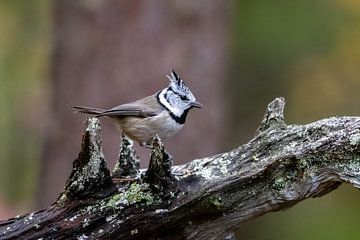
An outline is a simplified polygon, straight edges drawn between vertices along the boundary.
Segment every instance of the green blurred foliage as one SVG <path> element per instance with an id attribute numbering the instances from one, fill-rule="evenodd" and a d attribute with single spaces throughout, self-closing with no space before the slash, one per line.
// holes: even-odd
<path id="1" fill-rule="evenodd" d="M 238 102 L 237 111 L 229 110 L 233 123 L 229 135 L 235 145 L 240 140 L 245 141 L 252 137 L 267 103 L 277 96 L 284 96 L 287 101 L 285 112 L 285 120 L 289 123 L 306 123 L 334 115 L 359 115 L 360 100 L 360 1 L 350 0 L 318 0 L 272 1 L 258 0 L 252 1 L 234 1 L 231 42 L 232 58 L 231 80 L 228 89 L 231 101 Z M 356 224 L 359 218 L 360 208 L 356 206 L 360 196 L 358 191 L 347 185 L 320 199 L 308 200 L 283 213 L 268 214 L 252 223 L 246 224 L 237 234 L 238 239 L 264 240 L 291 239 L 359 239 L 360 235 Z M 238 132 L 239 136 L 234 136 L 234 132 Z"/>
<path id="2" fill-rule="evenodd" d="M 297 240 L 310 239 L 323 240 L 360 239 L 360 234 L 358 226 L 360 207 L 358 203 L 360 200 L 360 192 L 349 185 L 345 185 L 334 191 L 320 198 L 306 200 L 298 204 L 284 212 L 277 212 L 268 214 L 255 220 L 254 222 L 247 224 L 236 233 L 237 239 L 262 240 L 282 240 L 286 239 Z"/>
<path id="3" fill-rule="evenodd" d="M 329 54 L 335 47 L 344 25 L 348 24 L 350 16 L 347 12 L 339 10 L 334 1 L 306 0 L 285 1 L 287 0 L 275 1 L 257 0 L 255 1 L 246 0 L 242 1 L 234 1 L 234 6 L 232 14 L 232 28 L 231 39 L 232 67 L 229 75 L 231 79 L 228 89 L 231 102 L 241 102 L 237 114 L 231 114 L 234 123 L 229 136 L 233 136 L 232 132 L 236 131 L 242 134 L 235 137 L 235 141 L 248 139 L 253 133 L 266 104 L 276 96 L 284 96 L 287 100 L 288 106 L 296 102 L 301 103 L 307 97 L 306 90 L 300 98 L 293 99 L 292 94 L 294 86 L 300 80 L 289 76 L 298 63 L 310 57 L 319 55 L 323 56 Z M 303 116 L 307 120 L 306 116 L 294 114 L 295 118 L 288 116 L 292 120 L 303 122 Z M 315 120 L 317 116 L 312 119 Z"/>
<path id="4" fill-rule="evenodd" d="M 50 38 L 50 1 L 44 0 L 27 1 L 23 0 L 1 0 L 0 5 L 0 101 L 0 166 L 2 170 L 0 176 L 0 196 L 5 197 L 8 203 L 17 204 L 21 203 L 28 206 L 35 192 L 39 156 L 40 152 L 40 132 L 34 130 L 34 115 L 36 115 L 36 106 L 39 101 L 46 101 L 44 90 L 46 84 Z"/>
<path id="5" fill-rule="evenodd" d="M 259 0 L 255 1 L 245 0 L 243 1 L 235 1 L 236 11 L 234 14 L 234 28 L 235 40 L 233 43 L 233 48 L 236 52 L 237 59 L 236 64 L 245 64 L 257 67 L 257 64 L 266 65 L 266 69 L 272 69 L 272 73 L 283 72 L 284 68 L 282 66 L 292 64 L 297 58 L 309 54 L 325 53 L 333 48 L 335 38 L 344 22 L 344 15 L 333 6 L 330 1 L 313 1 L 309 0 L 301 1 L 273 1 Z M 253 74 L 259 72 L 260 71 L 247 71 Z"/>

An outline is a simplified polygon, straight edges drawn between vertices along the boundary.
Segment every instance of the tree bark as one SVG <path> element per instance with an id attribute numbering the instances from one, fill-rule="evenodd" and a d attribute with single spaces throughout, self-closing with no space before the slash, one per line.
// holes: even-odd
<path id="1" fill-rule="evenodd" d="M 335 189 L 343 182 L 351 183 L 355 188 L 360 188 L 360 117 L 340 117 L 325 119 L 305 125 L 288 125 L 283 121 L 284 99 L 278 98 L 268 105 L 265 115 L 254 138 L 247 143 L 228 152 L 172 167 L 170 159 L 159 139 L 155 137 L 149 168 L 145 170 L 128 170 L 132 174 L 131 178 L 121 175 L 111 179 L 109 171 L 106 167 L 101 145 L 100 125 L 97 119 L 88 119 L 81 151 L 77 160 L 75 160 L 73 169 L 64 191 L 53 205 L 44 210 L 0 222 L 0 239 L 64 239 L 69 238 L 90 239 L 232 239 L 232 232 L 248 221 L 271 211 L 284 210 L 307 198 L 321 196 Z M 118 168 L 133 161 L 132 168 L 137 168 L 137 158 L 126 140 L 119 155 Z"/>

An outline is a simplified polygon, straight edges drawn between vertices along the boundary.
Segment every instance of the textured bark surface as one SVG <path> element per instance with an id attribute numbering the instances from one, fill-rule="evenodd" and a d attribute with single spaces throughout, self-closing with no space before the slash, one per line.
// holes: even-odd
<path id="1" fill-rule="evenodd" d="M 325 119 L 306 125 L 286 125 L 283 118 L 284 99 L 278 98 L 270 103 L 255 137 L 245 144 L 228 152 L 202 159 L 194 160 L 186 164 L 172 167 L 162 143 L 156 138 L 148 170 L 141 170 L 128 181 L 121 181 L 115 187 L 106 168 L 101 148 L 100 126 L 96 119 L 88 120 L 81 150 L 65 189 L 56 203 L 44 210 L 0 222 L 0 239 L 64 239 L 68 238 L 119 239 L 230 239 L 233 231 L 246 222 L 271 211 L 284 210 L 307 198 L 321 196 L 335 189 L 343 182 L 351 183 L 356 188 L 360 188 L 360 117 L 340 117 Z M 130 154 L 120 154 L 119 167 L 124 163 L 121 156 L 125 156 L 128 164 Z M 136 156 L 132 165 L 136 166 Z"/>

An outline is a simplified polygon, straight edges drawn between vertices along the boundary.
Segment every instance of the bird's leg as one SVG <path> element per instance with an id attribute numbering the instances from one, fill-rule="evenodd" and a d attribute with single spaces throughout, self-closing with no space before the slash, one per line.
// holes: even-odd
<path id="1" fill-rule="evenodd" d="M 140 146 L 150 149 L 153 149 L 154 148 L 152 143 L 152 139 L 149 140 L 145 142 L 139 142 Z"/>

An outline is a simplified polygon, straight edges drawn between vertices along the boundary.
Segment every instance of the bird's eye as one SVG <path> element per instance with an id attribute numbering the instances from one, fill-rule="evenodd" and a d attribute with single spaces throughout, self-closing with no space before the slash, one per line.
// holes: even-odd
<path id="1" fill-rule="evenodd" d="M 185 96 L 180 96 L 181 100 L 185 101 L 189 99 Z"/>

